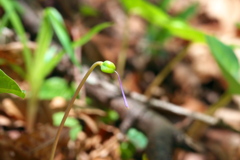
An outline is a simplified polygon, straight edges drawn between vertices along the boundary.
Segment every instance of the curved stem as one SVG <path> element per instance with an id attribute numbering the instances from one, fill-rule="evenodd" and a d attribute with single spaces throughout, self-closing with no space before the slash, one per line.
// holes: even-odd
<path id="1" fill-rule="evenodd" d="M 65 113 L 58 130 L 54 141 L 50 157 L 50 160 L 53 160 L 54 158 L 55 153 L 59 138 L 65 122 L 72 107 L 75 100 L 78 95 L 79 92 L 86 81 L 88 77 L 95 67 L 100 66 L 104 62 L 98 61 L 93 64 L 85 75 L 80 83 L 77 88 L 74 94 L 74 95 L 68 105 L 65 111 Z"/>

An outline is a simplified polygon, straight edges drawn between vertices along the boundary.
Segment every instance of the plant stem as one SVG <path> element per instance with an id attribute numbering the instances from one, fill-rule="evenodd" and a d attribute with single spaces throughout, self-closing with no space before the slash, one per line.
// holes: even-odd
<path id="1" fill-rule="evenodd" d="M 169 62 L 164 68 L 156 77 L 153 81 L 148 87 L 144 94 L 145 94 L 145 96 L 149 98 L 151 96 L 152 90 L 155 86 L 159 86 L 170 72 L 176 64 L 184 58 L 187 53 L 187 50 L 188 46 L 182 50 L 178 55 L 174 57 L 174 59 Z"/>
<path id="2" fill-rule="evenodd" d="M 227 91 L 220 97 L 220 98 L 218 102 L 217 102 L 211 106 L 209 108 L 206 112 L 206 114 L 211 116 L 212 115 L 220 108 L 223 107 L 227 104 L 228 104 L 231 99 L 232 94 Z M 189 127 L 188 134 L 189 136 L 196 140 L 201 136 L 203 130 L 204 131 L 208 126 L 207 124 L 202 122 L 203 121 L 197 121 L 195 122 L 194 122 L 190 128 Z"/>
<path id="3" fill-rule="evenodd" d="M 218 108 L 219 110 L 219 108 L 224 106 L 228 104 L 231 99 L 232 95 L 232 94 L 228 92 L 230 91 L 226 91 L 220 98 L 218 102 L 217 102 L 211 106 L 209 108 L 206 113 L 206 114 L 211 115 L 213 115 Z"/>
<path id="4" fill-rule="evenodd" d="M 30 92 L 27 104 L 27 127 L 27 132 L 32 132 L 35 124 L 37 111 L 38 109 L 38 95 L 42 82 L 37 79 L 35 79 L 36 76 L 30 73 L 28 77 L 27 76 L 27 81 L 28 81 L 30 86 L 31 92 Z M 38 73 L 37 71 L 36 73 Z"/>
<path id="5" fill-rule="evenodd" d="M 77 88 L 74 94 L 65 111 L 64 117 L 63 118 L 61 122 L 55 138 L 51 153 L 50 158 L 50 160 L 53 160 L 54 158 L 55 153 L 59 138 L 65 122 L 72 107 L 75 100 L 78 95 L 79 92 L 86 81 L 88 77 L 94 69 L 95 67 L 100 66 L 104 62 L 98 61 L 93 64 L 85 75 L 80 83 Z"/>
<path id="6" fill-rule="evenodd" d="M 31 133 L 33 130 L 35 122 L 37 112 L 38 106 L 38 98 L 37 94 L 33 93 L 32 93 L 29 98 L 27 106 L 28 107 L 27 110 L 27 132 Z M 34 91 L 33 89 L 32 91 Z"/>

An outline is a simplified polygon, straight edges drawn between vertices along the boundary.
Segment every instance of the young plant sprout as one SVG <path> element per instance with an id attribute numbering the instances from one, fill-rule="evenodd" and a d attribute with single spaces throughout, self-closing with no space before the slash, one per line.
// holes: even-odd
<path id="1" fill-rule="evenodd" d="M 126 97 L 124 93 L 122 83 L 119 75 L 115 69 L 116 69 L 115 65 L 111 62 L 110 61 L 106 61 L 102 62 L 103 61 L 98 61 L 93 64 L 85 75 L 80 83 L 77 88 L 74 94 L 65 111 L 64 117 L 63 118 L 61 122 L 58 130 L 52 147 L 52 151 L 50 156 L 50 160 L 53 160 L 59 138 L 60 138 L 60 134 L 63 128 L 65 122 L 72 107 L 75 100 L 78 95 L 79 92 L 86 81 L 88 77 L 95 67 L 100 66 L 102 72 L 111 74 L 115 72 L 117 75 L 120 87 L 124 101 L 125 106 L 129 109 L 129 106 L 127 102 Z"/>

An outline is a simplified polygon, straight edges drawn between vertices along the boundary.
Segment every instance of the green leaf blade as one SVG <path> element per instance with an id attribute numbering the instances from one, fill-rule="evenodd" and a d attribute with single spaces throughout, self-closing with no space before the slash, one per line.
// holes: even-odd
<path id="1" fill-rule="evenodd" d="M 240 68 L 238 60 L 233 50 L 228 46 L 224 44 L 215 38 L 210 36 L 206 36 L 206 40 L 214 57 L 218 64 L 223 74 L 229 85 L 229 91 L 234 94 L 240 94 L 239 71 Z"/>
<path id="2" fill-rule="evenodd" d="M 148 2 L 143 0 L 136 0 L 132 1 L 126 0 L 121 0 L 122 4 L 126 7 L 127 10 L 142 17 L 151 23 L 163 28 L 167 29 L 170 33 L 176 36 L 184 39 L 193 41 L 198 42 L 205 42 L 205 40 L 204 33 L 200 32 L 199 30 L 195 29 L 182 20 L 180 19 L 172 18 L 161 9 L 156 6 L 155 6 Z"/>
<path id="3" fill-rule="evenodd" d="M 16 95 L 22 98 L 26 97 L 25 96 L 25 93 L 21 90 L 16 82 L 7 75 L 0 69 L 0 93 L 11 93 Z"/>
<path id="4" fill-rule="evenodd" d="M 76 58 L 75 57 L 74 51 L 71 44 L 71 40 L 68 33 L 66 28 L 62 17 L 58 11 L 54 8 L 48 8 L 46 9 L 46 13 L 48 16 L 49 20 L 53 27 L 56 34 L 64 49 L 67 53 L 72 61 L 75 65 L 80 66 L 80 65 Z"/>
<path id="5" fill-rule="evenodd" d="M 44 60 L 45 54 L 46 54 L 52 40 L 53 32 L 50 24 L 47 18 L 46 14 L 45 13 L 42 22 L 42 24 L 41 24 L 39 32 L 37 36 L 37 47 L 35 53 L 35 65 L 41 65 Z"/>

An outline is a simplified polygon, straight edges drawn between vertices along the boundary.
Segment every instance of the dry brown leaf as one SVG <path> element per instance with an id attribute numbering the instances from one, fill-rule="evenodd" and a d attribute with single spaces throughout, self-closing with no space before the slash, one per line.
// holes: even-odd
<path id="1" fill-rule="evenodd" d="M 11 120 L 5 116 L 1 115 L 0 116 L 0 126 L 10 126 L 11 124 Z"/>
<path id="2" fill-rule="evenodd" d="M 82 113 L 83 114 L 78 114 L 78 118 L 82 119 L 87 125 L 88 128 L 89 126 L 89 128 L 93 134 L 96 134 L 98 131 L 98 127 L 96 121 L 94 121 L 91 117 L 86 114 Z"/>
<path id="3" fill-rule="evenodd" d="M 187 94 L 194 95 L 198 92 L 201 84 L 199 79 L 196 74 L 196 73 L 193 72 L 192 68 L 187 65 L 183 63 L 179 63 L 181 64 L 177 64 L 177 65 L 174 69 L 173 73 L 173 77 L 174 81 L 178 84 L 183 92 Z"/>
<path id="4" fill-rule="evenodd" d="M 62 97 L 56 97 L 52 99 L 49 105 L 51 107 L 49 108 L 56 109 L 61 109 L 67 106 L 67 101 Z"/>
<path id="5" fill-rule="evenodd" d="M 229 160 L 234 160 L 239 159 L 236 157 L 239 157 L 240 153 L 239 145 L 240 143 L 240 136 L 238 133 L 234 133 L 230 131 L 218 129 L 211 129 L 207 131 L 205 139 L 206 141 L 206 146 L 208 146 L 208 149 L 218 157 L 221 158 L 219 157 Z"/>
<path id="6" fill-rule="evenodd" d="M 101 145 L 93 151 L 90 153 L 90 157 L 93 159 L 98 158 L 105 158 L 112 154 L 114 157 L 115 158 L 116 158 L 120 157 L 119 146 L 119 144 L 117 138 L 114 136 L 110 138 L 110 139 L 106 141 Z M 118 159 L 114 159 L 116 160 Z"/>
<path id="7" fill-rule="evenodd" d="M 24 120 L 22 119 L 24 119 L 24 115 L 22 113 L 13 101 L 12 99 L 8 98 L 7 98 L 3 100 L 2 103 L 2 107 L 5 112 L 10 116 L 16 117 L 16 119 Z"/>

